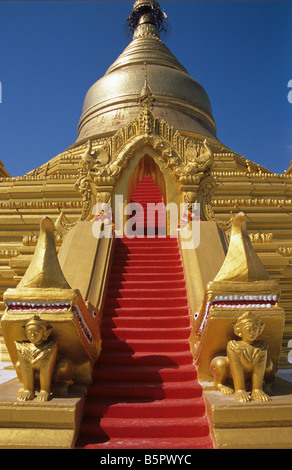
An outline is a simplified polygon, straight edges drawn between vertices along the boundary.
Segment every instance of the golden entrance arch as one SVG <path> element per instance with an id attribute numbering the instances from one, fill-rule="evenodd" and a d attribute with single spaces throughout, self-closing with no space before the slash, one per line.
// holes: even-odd
<path id="1" fill-rule="evenodd" d="M 164 176 L 159 167 L 155 162 L 153 158 L 146 153 L 139 161 L 134 171 L 130 177 L 128 181 L 127 202 L 129 203 L 136 186 L 140 183 L 141 180 L 147 176 L 153 179 L 160 191 L 165 205 L 167 204 L 166 185 Z"/>
<path id="2" fill-rule="evenodd" d="M 131 201 L 131 197 L 135 188 L 143 178 L 147 176 L 151 177 L 158 187 L 161 193 L 165 206 L 171 205 L 175 204 L 179 211 L 180 205 L 182 201 L 182 194 L 180 184 L 173 177 L 167 166 L 161 157 L 161 152 L 156 150 L 150 145 L 144 145 L 134 152 L 128 151 L 129 157 L 127 160 L 127 165 L 123 170 L 113 189 L 112 198 L 118 197 L 123 201 L 124 207 Z M 177 224 L 172 224 L 167 210 L 166 225 L 167 235 L 176 232 Z M 118 215 L 115 207 L 113 211 L 115 218 Z M 124 214 L 124 225 L 128 217 Z M 121 227 L 121 219 L 118 227 Z"/>
<path id="3" fill-rule="evenodd" d="M 129 219 L 134 215 L 135 219 L 134 221 L 135 232 L 137 236 L 143 235 L 152 236 L 156 233 L 157 234 L 166 236 L 166 188 L 164 176 L 152 157 L 146 154 L 139 161 L 134 171 L 130 177 L 128 183 L 128 195 L 127 199 L 128 203 L 133 203 L 130 208 L 131 212 L 131 217 L 129 214 Z"/>

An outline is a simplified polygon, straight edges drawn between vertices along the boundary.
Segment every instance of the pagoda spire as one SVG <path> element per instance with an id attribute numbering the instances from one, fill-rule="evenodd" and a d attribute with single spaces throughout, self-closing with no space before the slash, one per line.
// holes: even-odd
<path id="1" fill-rule="evenodd" d="M 166 25 L 165 21 L 168 16 L 162 11 L 158 1 L 154 0 L 136 0 L 134 3 L 132 12 L 128 19 L 129 27 L 132 32 L 134 32 L 138 26 L 148 24 L 152 25 L 157 31 L 158 36 L 160 31 L 166 31 Z"/>

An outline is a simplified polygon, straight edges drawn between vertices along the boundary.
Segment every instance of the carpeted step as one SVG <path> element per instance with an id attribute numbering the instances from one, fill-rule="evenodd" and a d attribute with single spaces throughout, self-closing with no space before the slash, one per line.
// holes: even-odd
<path id="1" fill-rule="evenodd" d="M 136 251 L 136 245 L 130 246 L 119 247 L 119 245 L 115 247 L 117 250 L 116 257 L 120 257 L 125 256 L 129 254 L 135 255 L 137 257 L 143 255 L 153 255 L 154 257 L 158 255 L 162 255 L 170 257 L 177 256 L 175 257 L 180 258 L 180 254 L 178 250 L 173 248 L 172 246 L 166 247 L 159 252 L 158 253 L 159 246 L 155 246 L 151 247 L 147 246 L 143 246 L 143 250 Z"/>
<path id="2" fill-rule="evenodd" d="M 102 397 L 105 398 L 130 399 L 136 399 L 161 400 L 165 398 L 169 398 L 173 399 L 180 398 L 196 398 L 202 396 L 202 390 L 200 385 L 194 380 L 178 382 L 164 382 L 162 387 L 161 383 L 153 382 L 145 382 L 141 383 L 133 382 L 123 382 L 113 383 L 112 381 L 108 382 L 104 382 L 94 383 L 89 386 L 87 391 L 88 397 L 97 399 Z"/>
<path id="3" fill-rule="evenodd" d="M 145 290 L 140 288 L 136 289 L 130 289 L 126 284 L 122 289 L 118 289 L 108 288 L 108 296 L 111 298 L 133 298 L 137 299 L 141 298 L 145 298 Z M 147 286 L 148 287 L 147 292 L 151 298 L 164 298 L 170 293 L 170 289 L 155 288 Z M 171 291 L 172 298 L 186 298 L 186 291 L 184 287 L 179 287 Z"/>
<path id="4" fill-rule="evenodd" d="M 137 329 L 146 328 L 177 328 L 178 324 L 177 318 L 173 318 L 172 316 L 157 317 L 153 316 L 138 316 L 140 317 L 130 316 L 131 317 L 115 316 L 111 315 L 103 319 L 103 326 L 111 328 L 139 328 Z M 185 327 L 189 327 L 189 318 L 182 316 L 180 322 L 180 326 Z"/>
<path id="5" fill-rule="evenodd" d="M 163 298 L 153 298 L 141 297 L 137 298 L 133 297 L 127 298 L 111 298 L 109 297 L 105 299 L 105 307 L 112 307 L 131 308 L 135 308 L 143 305 L 144 308 L 157 308 L 162 307 L 166 308 L 171 307 L 181 307 L 185 306 L 186 302 L 186 297 L 168 297 L 167 299 Z"/>
<path id="6" fill-rule="evenodd" d="M 181 260 L 180 255 L 175 253 L 171 254 L 163 253 L 148 253 L 145 249 L 144 253 L 137 254 L 132 252 L 130 253 L 119 253 L 113 260 L 113 264 L 116 265 L 120 264 L 122 267 L 124 263 L 128 263 L 126 264 L 138 262 L 142 266 L 146 266 L 150 264 L 154 266 L 159 266 L 163 261 L 165 266 L 173 265 L 173 267 L 177 267 L 181 264 Z"/>
<path id="7" fill-rule="evenodd" d="M 188 326 L 184 328 L 180 327 L 180 328 L 175 327 L 171 328 L 166 324 L 167 328 L 126 328 L 121 327 L 117 328 L 107 327 L 101 326 L 101 333 L 103 340 L 108 339 L 118 339 L 122 340 L 137 339 L 135 340 L 142 339 L 164 340 L 167 339 L 181 339 L 188 340 L 190 332 Z"/>
<path id="8" fill-rule="evenodd" d="M 107 435 L 102 442 L 97 442 L 96 439 L 88 437 L 80 442 L 80 446 L 89 449 L 101 449 L 105 450 L 110 449 L 137 449 L 141 450 L 150 449 L 212 449 L 213 447 L 211 438 L 208 436 L 184 438 L 186 437 L 164 438 L 153 438 L 149 439 L 133 438 L 130 439 L 121 437 L 114 439 L 109 438 Z M 149 458 L 145 463 L 151 465 L 151 459 Z M 144 463 L 143 456 L 140 460 Z"/>
<path id="9" fill-rule="evenodd" d="M 181 419 L 177 418 L 159 418 L 153 419 L 143 418 L 143 422 L 139 419 L 127 418 L 129 419 L 115 418 L 101 418 L 100 422 L 86 417 L 82 423 L 81 428 L 83 435 L 101 437 L 105 434 L 115 439 L 119 437 L 123 428 L 123 438 L 135 438 L 150 439 L 154 434 L 156 438 L 174 438 L 182 434 L 186 437 L 200 437 L 206 435 L 209 430 L 209 426 L 205 416 L 202 417 L 193 417 L 189 418 L 185 417 Z"/>
<path id="10" fill-rule="evenodd" d="M 96 381 L 102 381 L 139 382 L 146 382 L 148 381 L 162 383 L 166 381 L 173 381 L 177 380 L 181 381 L 190 380 L 195 380 L 197 376 L 195 368 L 189 364 L 184 365 L 186 366 L 174 367 L 169 367 L 161 368 L 160 366 L 140 367 L 131 366 L 127 367 L 119 367 L 112 365 L 100 367 L 96 367 L 93 372 L 93 379 Z"/>
<path id="11" fill-rule="evenodd" d="M 184 399 L 168 399 L 149 401 L 150 400 L 129 401 L 118 402 L 113 399 L 108 399 L 97 401 L 95 400 L 87 399 L 84 409 L 84 416 L 91 418 L 109 417 L 110 418 L 130 418 L 134 417 L 139 419 L 146 418 L 173 418 L 177 417 L 181 418 L 186 417 L 198 417 L 204 415 L 205 405 L 203 398 L 197 398 L 195 406 L 193 399 L 182 398 Z"/>
<path id="12" fill-rule="evenodd" d="M 138 237 L 116 238 L 115 245 L 117 249 L 121 248 L 128 249 L 135 247 L 138 249 L 145 248 L 157 247 L 161 246 L 161 248 L 165 250 L 169 248 L 176 250 L 178 250 L 177 236 L 171 236 L 167 235 L 163 237 L 163 246 L 161 243 L 161 238 L 156 237 Z"/>
<path id="13" fill-rule="evenodd" d="M 183 274 L 183 270 L 179 262 L 178 262 L 177 266 L 169 266 L 166 260 L 165 264 L 159 263 L 155 266 L 150 264 L 147 266 L 142 266 L 138 262 L 135 266 L 134 264 L 128 265 L 125 263 L 124 267 L 122 264 L 116 265 L 113 263 L 111 270 L 112 274 L 134 274 L 135 277 L 140 274 L 144 275 L 148 274 L 155 275 L 160 274 L 160 279 L 162 280 L 166 279 L 170 277 L 170 271 L 172 271 L 176 274 Z"/>
<path id="14" fill-rule="evenodd" d="M 140 269 L 149 268 L 161 267 L 166 267 L 164 268 L 172 267 L 174 270 L 177 266 L 179 268 L 181 264 L 179 256 L 174 259 L 174 257 L 168 256 L 163 257 L 161 256 L 153 256 L 141 255 L 139 256 L 127 255 L 122 259 L 116 256 L 113 261 L 112 265 L 117 267 L 138 266 Z"/>
<path id="15" fill-rule="evenodd" d="M 172 272 L 166 271 L 162 274 L 156 271 L 151 273 L 151 270 L 147 272 L 143 271 L 130 271 L 126 272 L 121 268 L 115 271 L 112 268 L 111 272 L 111 276 L 109 282 L 114 281 L 124 281 L 153 282 L 159 281 L 163 282 L 174 281 L 181 281 L 183 273 L 182 269 L 175 271 L 177 272 Z"/>
<path id="16" fill-rule="evenodd" d="M 154 318 L 159 319 L 159 317 L 172 317 L 174 320 L 178 317 L 186 317 L 189 326 L 190 322 L 188 312 L 188 308 L 186 305 L 176 306 L 175 305 L 159 307 L 159 306 L 152 307 L 150 308 L 143 303 L 136 307 L 132 307 L 128 306 L 124 307 L 104 306 L 102 321 L 109 316 L 118 316 L 122 319 L 131 317 L 138 318 L 136 317 Z M 177 319 L 179 326 L 181 319 Z"/>
<path id="17" fill-rule="evenodd" d="M 136 280 L 123 280 L 111 279 L 108 284 L 108 289 L 135 289 L 139 290 L 160 289 L 168 290 L 168 292 L 177 288 L 181 289 L 185 289 L 185 282 L 183 278 L 179 279 L 173 280 L 162 280 L 164 281 L 156 280 L 142 280 L 144 281 Z"/>
<path id="18" fill-rule="evenodd" d="M 138 367 L 150 366 L 171 367 L 169 366 L 175 367 L 183 365 L 190 364 L 191 358 L 189 352 L 162 352 L 158 355 L 159 354 L 147 354 L 134 351 L 130 351 L 129 353 L 116 354 L 112 352 L 102 353 L 99 359 L 99 364 L 113 365 L 114 364 L 118 366 L 134 366 Z"/>
<path id="19" fill-rule="evenodd" d="M 151 352 L 155 353 L 163 351 L 164 353 L 168 351 L 171 352 L 188 351 L 189 347 L 188 342 L 184 339 L 152 339 L 127 339 L 127 341 L 119 339 L 103 339 L 102 347 L 104 352 L 108 352 L 107 351 L 120 353 L 127 352 L 129 348 L 134 350 L 138 352 L 143 351 L 146 353 Z"/>

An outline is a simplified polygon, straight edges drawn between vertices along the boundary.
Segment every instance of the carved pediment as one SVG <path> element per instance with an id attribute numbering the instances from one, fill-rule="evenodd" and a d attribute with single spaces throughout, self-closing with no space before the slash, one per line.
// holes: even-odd
<path id="1" fill-rule="evenodd" d="M 203 141 L 193 138 L 183 136 L 175 129 L 162 119 L 156 117 L 148 107 L 143 107 L 140 115 L 126 126 L 118 131 L 111 137 L 105 140 L 88 142 L 81 160 L 80 168 L 93 176 L 96 183 L 106 183 L 113 184 L 118 178 L 122 170 L 126 167 L 128 159 L 134 155 L 135 151 L 147 145 L 158 151 L 158 156 L 172 173 L 174 179 L 184 184 L 198 184 L 211 168 L 214 159 L 212 151 L 206 139 Z"/>
<path id="2" fill-rule="evenodd" d="M 91 140 L 80 146 L 79 177 L 75 185 L 81 193 L 83 198 L 83 208 L 80 220 L 92 220 L 93 216 L 92 209 L 98 201 L 101 188 L 109 192 L 108 188 L 113 187 L 118 180 L 122 171 L 128 166 L 128 162 L 136 153 L 144 147 L 149 147 L 157 152 L 157 158 L 170 173 L 175 181 L 185 188 L 192 186 L 198 187 L 205 178 L 210 179 L 211 168 L 214 160 L 213 152 L 207 141 L 184 136 L 165 121 L 155 116 L 150 108 L 148 100 L 142 102 L 142 110 L 137 118 L 108 138 Z M 61 217 L 56 225 L 58 232 L 67 231 L 77 223 L 67 224 Z"/>

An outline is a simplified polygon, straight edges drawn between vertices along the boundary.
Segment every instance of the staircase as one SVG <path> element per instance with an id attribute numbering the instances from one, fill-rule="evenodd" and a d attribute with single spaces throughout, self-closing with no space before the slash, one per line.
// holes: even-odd
<path id="1" fill-rule="evenodd" d="M 113 261 L 103 312 L 101 329 L 102 337 L 102 352 L 93 372 L 93 382 L 89 387 L 77 447 L 103 449 L 201 449 L 212 448 L 208 422 L 205 416 L 205 408 L 201 387 L 197 380 L 188 341 L 190 333 L 190 325 L 187 296 L 184 275 L 177 239 L 169 238 L 136 238 L 116 239 Z"/>
<path id="2" fill-rule="evenodd" d="M 166 235 L 166 222 L 164 204 L 162 207 L 163 201 L 162 196 L 158 187 L 155 183 L 152 178 L 145 176 L 136 187 L 131 198 L 131 202 L 137 205 L 136 213 L 135 217 L 136 221 L 135 231 L 136 235 L 155 235 Z M 155 205 L 157 210 L 153 210 Z"/>

